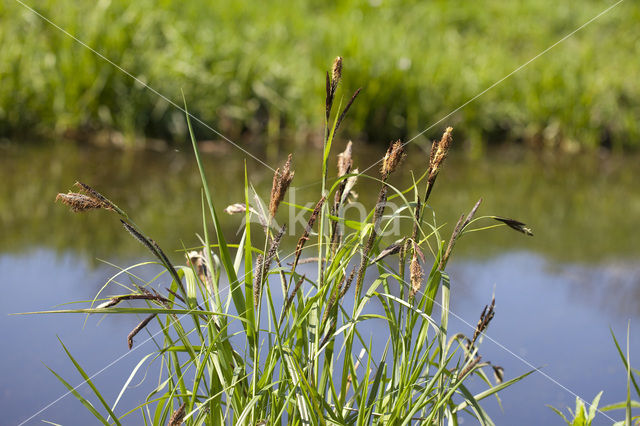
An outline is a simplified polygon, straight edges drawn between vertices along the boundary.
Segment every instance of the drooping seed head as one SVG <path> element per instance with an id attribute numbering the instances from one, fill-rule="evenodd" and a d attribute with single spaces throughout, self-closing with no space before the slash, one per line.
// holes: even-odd
<path id="1" fill-rule="evenodd" d="M 503 383 L 504 379 L 504 371 L 503 367 L 491 365 L 492 368 L 494 373 L 494 377 L 497 385 Z"/>
<path id="2" fill-rule="evenodd" d="M 70 192 L 65 194 L 59 193 L 56 197 L 56 201 L 59 201 L 68 206 L 69 206 L 74 213 L 84 212 L 89 210 L 96 209 L 105 208 L 105 205 L 99 200 L 93 197 L 83 194 Z"/>
<path id="3" fill-rule="evenodd" d="M 80 182 L 77 182 L 73 185 L 79 188 L 79 192 L 59 193 L 56 197 L 56 201 L 59 201 L 66 205 L 68 205 L 74 213 L 89 211 L 93 209 L 118 210 L 112 202 L 88 185 Z"/>
<path id="4" fill-rule="evenodd" d="M 73 185 L 79 188 L 81 193 L 84 193 L 98 200 L 103 204 L 102 208 L 109 210 L 118 210 L 114 204 L 100 193 L 90 186 L 78 181 Z"/>
<path id="5" fill-rule="evenodd" d="M 525 223 L 512 219 L 503 217 L 493 216 L 492 218 L 505 224 L 511 228 L 522 233 L 529 236 L 533 236 L 533 232 Z"/>

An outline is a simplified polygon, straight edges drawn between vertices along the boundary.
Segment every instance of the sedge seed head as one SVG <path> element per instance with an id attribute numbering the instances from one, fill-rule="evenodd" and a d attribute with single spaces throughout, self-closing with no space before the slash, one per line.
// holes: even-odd
<path id="1" fill-rule="evenodd" d="M 99 209 L 105 207 L 103 203 L 99 200 L 93 197 L 83 194 L 70 192 L 65 194 L 60 192 L 56 197 L 56 201 L 59 201 L 66 205 L 70 207 L 73 212 L 76 213 L 88 211 L 94 209 Z"/>
<path id="2" fill-rule="evenodd" d="M 292 156 L 290 153 L 281 173 L 280 168 L 278 168 L 275 173 L 273 180 L 269 207 L 269 211 L 272 218 L 275 216 L 279 205 L 284 198 L 286 192 L 289 187 L 295 172 L 291 170 L 291 162 Z"/>
<path id="3" fill-rule="evenodd" d="M 334 93 L 341 79 L 342 73 L 342 69 L 343 59 L 341 56 L 337 56 L 334 61 L 332 66 L 331 73 L 331 88 Z"/>
<path id="4" fill-rule="evenodd" d="M 405 156 L 404 147 L 401 141 L 397 139 L 397 141 L 391 143 L 383 159 L 381 173 L 384 180 L 390 174 L 394 172 L 398 166 Z"/>
<path id="5" fill-rule="evenodd" d="M 344 151 L 338 155 L 338 177 L 341 177 L 350 172 L 352 165 L 352 143 L 353 142 L 349 141 Z"/>
<path id="6" fill-rule="evenodd" d="M 413 297 L 420 291 L 422 284 L 424 276 L 424 272 L 419 262 L 418 257 L 415 251 L 414 252 L 410 266 L 410 276 L 411 286 L 410 297 Z"/>
<path id="7" fill-rule="evenodd" d="M 429 181 L 433 181 L 439 172 L 442 164 L 448 155 L 452 141 L 452 134 L 453 128 L 449 126 L 445 131 L 440 141 L 433 144 L 430 155 L 429 172 Z"/>

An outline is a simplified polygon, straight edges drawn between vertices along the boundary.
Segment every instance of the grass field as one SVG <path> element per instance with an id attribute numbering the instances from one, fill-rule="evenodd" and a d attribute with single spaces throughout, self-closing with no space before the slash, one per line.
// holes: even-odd
<path id="1" fill-rule="evenodd" d="M 324 68 L 335 55 L 343 56 L 349 73 L 343 84 L 346 94 L 360 86 L 364 88 L 345 126 L 348 136 L 386 143 L 391 138 L 409 138 L 458 107 L 614 3 L 598 1 L 444 2 L 359 1 L 327 2 L 260 2 L 148 1 L 128 2 L 121 0 L 90 2 L 60 1 L 34 1 L 32 7 L 177 103 L 183 90 L 195 115 L 235 139 L 303 138 L 316 133 L 321 126 Z M 483 147 L 476 142 L 522 141 L 568 148 L 607 146 L 633 148 L 639 146 L 640 85 L 637 78 L 639 46 L 637 33 L 640 5 L 624 2 L 446 120 L 471 147 Z M 132 144 L 137 136 L 187 142 L 183 114 L 16 2 L 0 4 L 0 135 L 14 139 L 27 135 L 84 135 L 112 129 L 125 135 L 125 143 Z M 443 126 L 436 126 L 423 137 L 436 138 Z M 215 139 L 215 134 L 196 128 L 199 137 Z"/>

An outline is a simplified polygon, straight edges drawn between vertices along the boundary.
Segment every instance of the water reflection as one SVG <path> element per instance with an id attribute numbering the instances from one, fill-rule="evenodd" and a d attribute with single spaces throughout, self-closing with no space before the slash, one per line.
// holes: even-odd
<path id="1" fill-rule="evenodd" d="M 89 259 L 115 254 L 125 256 L 142 252 L 135 242 L 123 236 L 117 220 L 113 220 L 107 212 L 74 215 L 52 201 L 57 193 L 70 189 L 76 179 L 88 183 L 107 195 L 132 215 L 144 230 L 166 248 L 175 248 L 197 242 L 194 235 L 202 229 L 200 183 L 192 154 L 188 151 L 132 152 L 55 144 L 23 147 L 3 147 L 0 157 L 0 194 L 3 237 L 0 241 L 0 251 L 14 253 L 34 247 L 46 247 L 58 250 L 71 250 Z M 502 150 L 476 162 L 454 153 L 439 178 L 431 199 L 441 224 L 446 222 L 448 231 L 461 213 L 469 210 L 478 198 L 484 198 L 479 214 L 496 214 L 520 219 L 533 227 L 536 237 L 532 239 L 521 238 L 503 229 L 468 238 L 457 250 L 467 256 L 494 255 L 503 251 L 518 249 L 532 250 L 557 261 L 600 261 L 636 258 L 640 252 L 640 246 L 633 237 L 636 233 L 636 218 L 640 216 L 640 196 L 636 184 L 640 176 L 637 158 L 617 157 L 571 157 L 547 158 L 527 152 Z M 233 152 L 205 155 L 205 163 L 218 209 L 243 200 L 244 160 Z M 315 203 L 319 195 L 319 152 L 310 150 L 295 155 L 296 203 Z M 425 163 L 422 152 L 415 147 L 402 172 L 391 182 L 403 188 L 410 180 L 409 170 L 422 171 Z M 272 172 L 265 167 L 248 164 L 250 180 L 260 194 L 269 194 Z M 379 158 L 378 147 L 356 146 L 354 150 L 355 166 L 363 169 Z M 362 178 L 356 188 L 364 205 L 371 205 L 377 192 L 377 183 Z M 237 219 L 223 214 L 221 218 L 227 234 L 231 239 L 238 225 Z"/>
<path id="2" fill-rule="evenodd" d="M 576 302 L 601 309 L 612 315 L 622 317 L 640 316 L 640 306 L 638 302 L 640 298 L 640 260 L 634 261 L 613 261 L 603 265 L 595 266 L 569 264 L 554 268 L 567 284 L 576 298 Z"/>

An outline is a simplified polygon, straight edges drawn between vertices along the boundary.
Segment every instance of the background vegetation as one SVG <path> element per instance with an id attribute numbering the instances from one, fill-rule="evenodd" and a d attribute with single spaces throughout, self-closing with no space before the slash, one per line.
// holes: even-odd
<path id="1" fill-rule="evenodd" d="M 121 0 L 89 2 L 43 0 L 31 2 L 38 11 L 168 97 L 179 102 L 183 89 L 195 114 L 230 137 L 303 138 L 320 128 L 323 71 L 328 58 L 343 55 L 350 72 L 343 84 L 346 94 L 362 84 L 363 91 L 346 124 L 347 135 L 385 143 L 392 137 L 410 137 L 459 106 L 612 4 L 604 1 L 556 1 L 410 2 L 395 0 L 298 1 L 288 2 L 239 0 L 232 2 Z M 457 125 L 458 140 L 500 142 L 511 140 L 562 146 L 566 148 L 608 146 L 633 148 L 638 146 L 640 85 L 637 76 L 639 4 L 625 2 L 447 120 L 447 124 Z M 83 137 L 107 129 L 126 135 L 115 141 L 134 145 L 137 136 L 185 141 L 186 132 L 182 113 L 14 1 L 0 4 L 0 135 L 13 138 L 29 134 Z M 436 138 L 440 126 L 424 137 Z M 215 138 L 213 134 L 201 132 L 200 137 Z"/>

